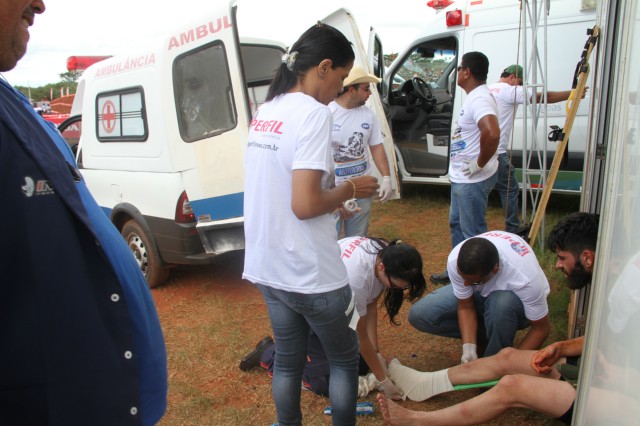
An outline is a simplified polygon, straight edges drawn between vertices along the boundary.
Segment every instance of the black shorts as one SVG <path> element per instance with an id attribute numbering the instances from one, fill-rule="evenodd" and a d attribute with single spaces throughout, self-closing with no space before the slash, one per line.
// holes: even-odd
<path id="1" fill-rule="evenodd" d="M 574 401 L 566 412 L 561 416 L 556 419 L 568 425 L 571 424 L 575 401 Z M 567 364 L 574 366 L 577 366 L 579 363 L 580 357 L 567 357 Z M 566 381 L 564 377 L 561 377 L 559 380 Z"/>
<path id="2" fill-rule="evenodd" d="M 568 425 L 570 425 L 571 424 L 574 407 L 575 401 L 574 401 L 568 410 L 561 416 L 556 419 Z"/>

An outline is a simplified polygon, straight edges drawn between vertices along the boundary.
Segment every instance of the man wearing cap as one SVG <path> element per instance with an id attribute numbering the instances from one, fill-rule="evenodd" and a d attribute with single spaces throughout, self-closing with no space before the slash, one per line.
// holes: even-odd
<path id="1" fill-rule="evenodd" d="M 518 197 L 519 189 L 514 167 L 510 160 L 509 150 L 515 112 L 520 104 L 524 104 L 524 90 L 522 86 L 523 69 L 521 65 L 513 64 L 504 69 L 500 77 L 499 81 L 489 86 L 490 91 L 497 103 L 499 112 L 500 140 L 498 151 L 498 177 L 496 188 L 500 194 L 502 206 L 505 211 L 505 230 L 516 234 L 520 226 L 520 221 L 518 215 Z M 572 91 L 547 91 L 547 103 L 551 104 L 568 100 Z M 536 102 L 542 102 L 542 93 L 536 93 Z M 584 98 L 585 92 L 581 96 Z"/>
<path id="2" fill-rule="evenodd" d="M 449 220 L 452 244 L 452 249 L 464 240 L 483 233 L 487 231 L 486 215 L 488 195 L 494 187 L 497 180 L 497 151 L 500 134 L 498 119 L 498 108 L 495 101 L 489 92 L 486 82 L 489 66 L 489 59 L 482 52 L 467 52 L 462 57 L 457 76 L 457 85 L 463 89 L 467 95 L 460 111 L 450 145 L 449 178 L 451 182 L 451 202 Z M 436 284 L 445 284 L 449 282 L 449 270 L 442 273 L 430 275 L 430 281 Z"/>
<path id="3" fill-rule="evenodd" d="M 371 93 L 370 83 L 379 83 L 380 79 L 355 65 L 349 75 L 344 81 L 343 91 L 338 95 L 337 99 L 328 105 L 333 114 L 332 151 L 335 170 L 335 186 L 352 177 L 371 174 L 370 148 L 371 157 L 382 176 L 379 192 L 380 202 L 386 201 L 391 197 L 393 192 L 390 175 L 390 169 L 383 143 L 383 136 L 374 112 L 364 105 Z M 359 210 L 353 214 L 341 211 L 341 216 L 337 223 L 337 231 L 339 238 L 342 223 L 344 223 L 344 237 L 359 236 L 367 236 L 372 198 L 358 198 L 357 202 Z"/>

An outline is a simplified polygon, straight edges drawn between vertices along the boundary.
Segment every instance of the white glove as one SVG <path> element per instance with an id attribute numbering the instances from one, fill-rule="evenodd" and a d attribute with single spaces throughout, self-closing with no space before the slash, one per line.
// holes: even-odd
<path id="1" fill-rule="evenodd" d="M 393 192 L 394 192 L 392 188 L 391 177 L 389 176 L 383 176 L 382 181 L 378 190 L 379 197 L 381 202 L 385 202 L 386 201 L 392 196 Z"/>
<path id="2" fill-rule="evenodd" d="M 472 343 L 464 343 L 462 347 L 463 353 L 463 354 L 461 358 L 461 364 L 465 364 L 478 358 L 476 351 L 477 345 Z"/>
<path id="3" fill-rule="evenodd" d="M 397 400 L 402 399 L 403 393 L 401 389 L 397 387 L 389 377 L 385 377 L 383 381 L 376 383 L 378 390 L 384 393 L 385 396 L 393 400 Z"/>
<path id="4" fill-rule="evenodd" d="M 483 168 L 478 165 L 477 160 L 476 158 L 476 160 L 468 161 L 463 161 L 464 165 L 463 165 L 461 170 L 464 175 L 468 177 L 470 177 L 476 173 L 483 169 Z"/>

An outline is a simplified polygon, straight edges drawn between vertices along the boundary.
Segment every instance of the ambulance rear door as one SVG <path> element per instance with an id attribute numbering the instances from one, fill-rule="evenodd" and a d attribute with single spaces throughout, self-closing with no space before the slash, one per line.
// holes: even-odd
<path id="1" fill-rule="evenodd" d="M 206 15 L 187 29 L 168 38 L 168 51 L 174 55 L 171 76 L 175 104 L 167 106 L 174 109 L 178 121 L 176 137 L 190 147 L 183 174 L 184 185 L 197 221 L 197 230 L 208 254 L 244 248 L 243 227 L 244 154 L 252 112 L 265 95 L 273 72 L 277 68 L 284 50 L 283 44 L 253 40 L 241 45 L 238 35 L 236 7 L 232 1 L 227 8 L 216 7 L 213 14 Z"/>

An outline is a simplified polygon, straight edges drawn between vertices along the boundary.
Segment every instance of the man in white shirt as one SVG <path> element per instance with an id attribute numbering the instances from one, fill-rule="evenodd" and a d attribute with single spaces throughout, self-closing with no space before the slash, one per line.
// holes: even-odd
<path id="1" fill-rule="evenodd" d="M 335 171 L 335 184 L 338 185 L 352 177 L 370 174 L 372 169 L 371 164 L 371 158 L 382 176 L 379 192 L 380 202 L 387 201 L 393 193 L 390 175 L 390 169 L 383 143 L 383 135 L 380 129 L 375 113 L 369 108 L 365 104 L 371 93 L 371 83 L 379 83 L 380 79 L 359 67 L 355 66 L 345 80 L 343 90 L 334 101 L 328 105 L 333 114 L 332 149 Z M 341 210 L 341 216 L 337 223 L 337 232 L 340 237 L 341 226 L 344 222 L 344 237 L 359 236 L 367 236 L 372 198 L 358 198 L 357 202 L 359 210 L 352 214 Z"/>
<path id="2" fill-rule="evenodd" d="M 457 84 L 466 92 L 467 96 L 460 110 L 455 130 L 451 139 L 449 168 L 448 172 L 451 183 L 451 203 L 449 221 L 453 248 L 464 240 L 487 231 L 486 216 L 488 197 L 496 182 L 498 165 L 497 155 L 500 133 L 498 118 L 498 108 L 486 84 L 489 62 L 486 56 L 480 52 L 469 52 L 464 54 L 458 68 Z M 431 274 L 430 279 L 433 283 L 442 284 L 449 282 L 448 272 L 440 274 Z"/>
<path id="3" fill-rule="evenodd" d="M 576 366 L 583 351 L 585 337 L 581 337 L 553 343 L 540 351 L 524 350 L 521 345 L 516 348 L 505 348 L 496 355 L 435 372 L 419 372 L 401 364 L 397 358 L 389 363 L 389 375 L 410 400 L 423 401 L 436 395 L 454 390 L 454 386 L 474 384 L 480 386 L 489 380 L 498 379 L 497 384 L 478 396 L 453 406 L 434 411 L 410 411 L 392 402 L 383 395 L 377 397 L 384 420 L 390 424 L 430 425 L 437 423 L 450 425 L 471 424 L 484 424 L 496 418 L 510 408 L 528 408 L 557 419 L 565 424 L 571 424 L 576 396 L 576 390 L 572 384 L 575 379 Z M 565 275 L 569 289 L 574 290 L 582 288 L 591 283 L 595 259 L 599 219 L 598 215 L 577 211 L 560 220 L 549 233 L 546 245 L 557 257 L 556 267 Z M 617 392 L 615 404 L 607 397 L 603 397 L 606 391 L 596 385 L 589 391 L 599 393 L 597 408 L 588 417 L 593 424 L 608 424 L 607 411 L 622 406 L 637 407 L 637 399 Z M 605 381 L 611 382 L 614 371 L 606 360 L 606 355 L 599 353 L 599 362 L 607 365 Z M 638 269 L 634 266 L 633 284 L 636 288 Z M 626 377 L 619 380 L 629 383 L 629 369 L 625 368 Z M 494 234 L 513 235 L 497 230 Z"/>
<path id="4" fill-rule="evenodd" d="M 518 345 L 519 349 L 535 350 L 540 348 L 550 331 L 550 323 L 547 300 L 550 289 L 549 284 L 532 248 L 520 236 L 502 231 L 491 231 L 466 240 L 454 248 L 448 258 L 447 268 L 452 283 L 432 292 L 413 305 L 409 314 L 409 322 L 420 331 L 447 337 L 462 338 L 462 364 L 471 361 L 483 354 L 482 347 L 486 344 L 485 356 L 495 355 L 503 348 L 512 346 L 517 331 L 529 327 L 528 331 Z"/>
<path id="5" fill-rule="evenodd" d="M 521 225 L 518 215 L 518 202 L 519 186 L 515 173 L 515 169 L 511 163 L 509 152 L 515 112 L 517 111 L 518 105 L 523 104 L 525 99 L 525 93 L 522 84 L 523 70 L 522 66 L 516 64 L 508 66 L 504 69 L 498 82 L 488 86 L 490 91 L 497 103 L 500 131 L 500 142 L 498 148 L 498 176 L 496 187 L 500 195 L 502 206 L 505 211 L 505 228 L 507 232 L 517 233 Z M 568 100 L 572 92 L 570 89 L 566 91 L 547 91 L 547 104 L 556 103 Z M 542 102 L 542 93 L 536 93 L 536 102 Z M 581 96 L 584 98 L 587 89 Z"/>

